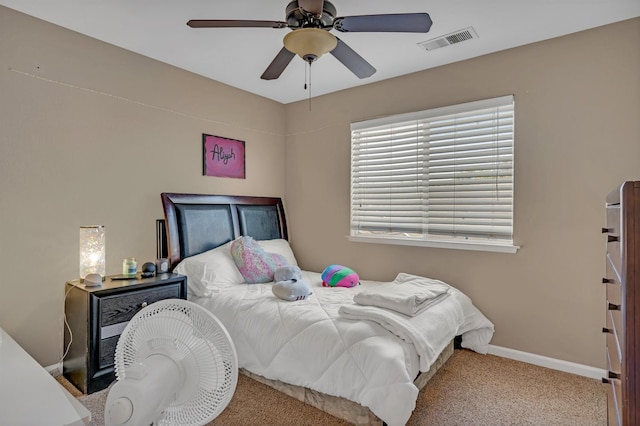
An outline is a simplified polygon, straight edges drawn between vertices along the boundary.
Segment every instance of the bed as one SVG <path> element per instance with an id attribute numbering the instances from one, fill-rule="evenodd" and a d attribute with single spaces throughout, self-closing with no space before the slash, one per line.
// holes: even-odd
<path id="1" fill-rule="evenodd" d="M 415 317 L 420 323 L 411 323 L 400 333 L 383 321 L 346 319 L 340 310 L 354 306 L 354 294 L 388 284 L 366 280 L 354 288 L 323 287 L 319 272 L 301 271 L 314 293 L 304 300 L 290 302 L 276 298 L 271 290 L 273 283 L 246 284 L 229 253 L 232 242 L 243 236 L 253 237 L 267 253 L 276 253 L 295 266 L 297 262 L 289 244 L 283 201 L 279 198 L 161 193 L 166 231 L 160 235 L 173 271 L 188 276 L 189 300 L 208 308 L 225 325 L 237 349 L 240 372 L 346 421 L 356 424 L 387 424 L 392 426 L 405 424 L 413 411 L 419 391 L 453 353 L 453 341 L 457 335 L 462 346 L 485 354 L 493 332 L 493 324 L 477 310 L 467 296 L 453 287 L 448 297 Z M 422 332 L 418 342 L 407 337 L 406 330 Z"/>

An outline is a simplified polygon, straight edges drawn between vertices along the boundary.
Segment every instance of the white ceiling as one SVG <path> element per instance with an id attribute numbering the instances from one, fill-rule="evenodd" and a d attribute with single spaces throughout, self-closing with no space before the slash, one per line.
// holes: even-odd
<path id="1" fill-rule="evenodd" d="M 190 19 L 244 19 L 285 21 L 286 0 L 0 0 L 0 4 L 27 14 L 129 50 L 250 92 L 284 103 L 305 99 L 310 95 L 304 88 L 305 76 L 305 62 L 296 56 L 278 80 L 266 81 L 259 78 L 281 48 L 282 39 L 289 29 L 191 29 L 185 23 Z M 430 32 L 425 34 L 371 33 L 334 33 L 375 67 L 377 71 L 372 77 L 360 80 L 331 55 L 325 55 L 312 65 L 311 95 L 315 96 L 418 71 L 639 16 L 640 0 L 395 0 L 332 0 L 339 16 L 374 14 L 428 12 L 433 22 Z M 474 27 L 479 38 L 427 52 L 416 44 L 467 28 Z"/>

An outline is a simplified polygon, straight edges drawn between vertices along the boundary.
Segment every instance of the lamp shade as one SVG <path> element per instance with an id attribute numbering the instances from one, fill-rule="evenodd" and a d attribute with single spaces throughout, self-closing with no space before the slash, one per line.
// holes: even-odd
<path id="1" fill-rule="evenodd" d="M 83 279 L 89 274 L 94 273 L 100 274 L 103 278 L 105 275 L 105 227 L 101 225 L 96 225 L 92 226 L 81 226 L 79 236 L 80 259 L 79 260 L 80 278 Z"/>
<path id="2" fill-rule="evenodd" d="M 333 50 L 337 45 L 337 38 L 327 31 L 316 28 L 303 28 L 294 30 L 286 35 L 283 40 L 284 47 L 291 52 L 296 54 L 308 62 L 312 62 L 324 54 Z"/>

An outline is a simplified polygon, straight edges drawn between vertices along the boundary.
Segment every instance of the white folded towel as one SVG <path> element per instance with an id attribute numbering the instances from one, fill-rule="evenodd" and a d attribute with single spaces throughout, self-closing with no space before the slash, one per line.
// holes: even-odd
<path id="1" fill-rule="evenodd" d="M 439 354 L 454 336 L 462 335 L 462 347 L 471 349 L 479 353 L 487 354 L 489 344 L 494 332 L 494 325 L 474 306 L 469 298 L 457 289 L 450 287 L 446 300 L 431 309 L 426 309 L 414 316 L 407 316 L 392 310 L 371 306 L 363 306 L 356 304 L 346 304 L 341 306 L 338 311 L 340 317 L 351 320 L 364 320 L 373 321 L 408 343 L 412 343 L 415 347 L 420 359 L 420 371 L 428 371 Z"/>
<path id="2" fill-rule="evenodd" d="M 361 305 L 370 306 L 376 306 L 396 311 L 409 316 L 414 316 L 426 309 L 441 301 L 449 295 L 451 287 L 444 282 L 427 278 L 404 273 L 400 273 L 393 282 L 379 286 L 373 289 L 361 291 L 354 296 L 354 302 Z"/>

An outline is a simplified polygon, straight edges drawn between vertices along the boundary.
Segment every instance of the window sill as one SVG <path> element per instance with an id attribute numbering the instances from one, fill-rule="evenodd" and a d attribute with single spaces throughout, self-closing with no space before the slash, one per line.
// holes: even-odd
<path id="1" fill-rule="evenodd" d="M 467 242 L 438 241 L 428 240 L 409 240 L 397 238 L 366 237 L 358 236 L 347 236 L 348 240 L 352 242 L 364 243 L 385 244 L 412 246 L 437 248 L 463 250 L 491 252 L 508 253 L 515 254 L 521 246 L 474 242 L 473 243 Z"/>

